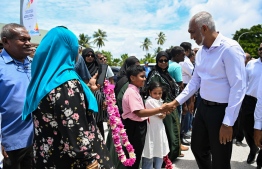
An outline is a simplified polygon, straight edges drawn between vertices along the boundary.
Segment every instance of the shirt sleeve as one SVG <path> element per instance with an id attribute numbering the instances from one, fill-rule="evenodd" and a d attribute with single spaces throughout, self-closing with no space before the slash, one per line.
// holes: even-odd
<path id="1" fill-rule="evenodd" d="M 230 125 L 228 126 L 233 126 L 239 113 L 240 108 L 244 97 L 246 92 L 246 75 L 244 61 L 244 56 L 245 58 L 243 51 L 240 47 L 235 45 L 228 48 L 223 55 L 223 61 L 225 68 L 225 70 L 228 81 L 230 87 L 229 91 L 228 106 L 226 107 L 225 114 L 223 121 L 223 124 Z"/>
<path id="2" fill-rule="evenodd" d="M 114 76 L 113 72 L 110 66 L 108 66 L 107 71 L 107 78 L 110 78 Z"/>
<path id="3" fill-rule="evenodd" d="M 257 97 L 257 101 L 254 115 L 255 121 L 254 128 L 260 130 L 262 130 L 262 87 L 259 87 L 258 90 Z M 262 84 L 262 75 L 260 78 L 259 84 Z"/>
<path id="4" fill-rule="evenodd" d="M 79 55 L 78 60 L 75 66 L 75 70 L 77 73 L 82 79 L 83 80 L 90 80 L 91 78 L 91 76 L 86 65 L 84 60 L 82 56 L 80 56 Z"/>
<path id="5" fill-rule="evenodd" d="M 185 101 L 186 101 L 193 95 L 196 93 L 200 86 L 201 79 L 197 73 L 197 67 L 196 67 L 192 77 L 188 84 L 187 85 L 184 89 L 175 100 L 177 100 L 181 106 Z"/>
<path id="6" fill-rule="evenodd" d="M 183 72 L 185 72 L 188 76 L 192 76 L 192 71 L 193 73 L 194 67 L 193 66 L 186 62 L 185 62 L 181 65 L 182 67 Z"/>
<path id="7" fill-rule="evenodd" d="M 140 93 L 135 93 L 137 92 L 133 93 L 128 95 L 128 102 L 130 109 L 131 113 L 134 113 L 134 111 L 145 109 L 142 98 L 141 97 L 139 94 Z"/>

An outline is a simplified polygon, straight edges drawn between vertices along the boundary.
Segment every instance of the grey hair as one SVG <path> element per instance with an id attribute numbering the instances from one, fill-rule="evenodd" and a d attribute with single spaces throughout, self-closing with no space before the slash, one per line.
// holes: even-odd
<path id="1" fill-rule="evenodd" d="M 13 31 L 12 30 L 16 28 L 24 28 L 24 29 L 26 28 L 22 25 L 15 23 L 10 23 L 8 24 L 7 24 L 2 27 L 1 34 L 1 39 L 3 42 L 3 38 L 6 37 L 8 39 L 12 39 L 16 37 L 17 35 L 17 33 Z"/>
<path id="2" fill-rule="evenodd" d="M 212 31 L 216 31 L 215 24 L 214 20 L 213 19 L 211 14 L 205 11 L 201 11 L 203 12 L 200 12 L 196 14 L 192 17 L 191 22 L 193 19 L 199 28 L 200 30 L 202 26 L 205 25 Z"/>

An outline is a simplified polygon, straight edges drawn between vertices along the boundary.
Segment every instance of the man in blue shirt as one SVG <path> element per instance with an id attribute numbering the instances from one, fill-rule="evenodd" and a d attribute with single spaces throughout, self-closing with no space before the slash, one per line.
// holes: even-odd
<path id="1" fill-rule="evenodd" d="M 152 69 L 148 66 L 148 62 L 147 61 L 143 64 L 146 64 L 144 66 L 146 74 L 146 78 L 147 77 L 149 73 L 151 70 Z"/>
<path id="2" fill-rule="evenodd" d="M 30 115 L 24 122 L 22 119 L 22 114 L 27 88 L 31 79 L 31 62 L 28 57 L 32 51 L 30 40 L 31 38 L 24 26 L 14 23 L 3 26 L 1 33 L 1 38 L 4 48 L 0 55 L 0 111 L 2 118 L 2 146 L 7 154 L 4 160 L 4 169 L 28 169 L 32 168 L 33 152 L 33 123 Z"/>

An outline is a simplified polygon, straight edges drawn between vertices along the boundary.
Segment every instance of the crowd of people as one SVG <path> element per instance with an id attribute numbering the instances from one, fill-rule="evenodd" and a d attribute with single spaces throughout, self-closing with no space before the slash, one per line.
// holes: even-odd
<path id="1" fill-rule="evenodd" d="M 102 53 L 96 52 L 92 49 L 79 46 L 77 38 L 70 30 L 63 26 L 55 27 L 48 32 L 37 48 L 32 47 L 30 42 L 31 38 L 24 26 L 14 23 L 6 24 L 1 31 L 1 39 L 3 46 L 0 59 L 0 116 L 2 153 L 0 153 L 0 168 L 9 169 L 74 169 L 78 168 L 95 169 L 150 169 L 173 168 L 169 165 L 175 163 L 176 159 L 184 157 L 183 151 L 188 151 L 190 145 L 199 169 L 231 169 L 230 161 L 232 152 L 233 139 L 237 139 L 235 144 L 240 145 L 245 137 L 250 150 L 246 160 L 249 165 L 257 160 L 257 169 L 261 169 L 262 165 L 262 111 L 262 88 L 258 86 L 262 81 L 262 42 L 258 49 L 258 59 L 252 59 L 249 54 L 244 52 L 240 45 L 235 41 L 224 36 L 216 30 L 215 23 L 210 13 L 203 11 L 194 15 L 189 22 L 188 32 L 191 38 L 201 47 L 192 49 L 191 43 L 185 42 L 168 50 L 159 52 L 156 57 L 156 63 L 153 68 L 149 68 L 147 63 L 141 67 L 137 57 L 131 56 L 126 59 L 121 67 L 116 82 L 111 67 L 107 66 L 105 78 L 111 85 L 115 85 L 114 92 L 119 113 L 127 135 L 136 155 L 133 166 L 126 166 L 119 158 L 112 135 L 114 131 L 110 130 L 105 141 L 104 124 L 110 118 L 107 111 L 106 98 L 102 85 L 96 84 L 100 76 L 101 66 L 107 64 L 106 58 Z M 128 159 L 128 149 L 124 149 Z"/>

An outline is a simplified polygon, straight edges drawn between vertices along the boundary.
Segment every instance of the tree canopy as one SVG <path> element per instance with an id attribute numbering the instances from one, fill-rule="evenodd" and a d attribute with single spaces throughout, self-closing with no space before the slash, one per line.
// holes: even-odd
<path id="1" fill-rule="evenodd" d="M 260 43 L 262 43 L 262 24 L 258 24 L 251 27 L 250 29 L 246 28 L 240 28 L 242 29 L 235 31 L 237 32 L 233 35 L 233 39 L 239 42 L 239 43 L 245 52 L 250 54 L 251 56 L 256 58 L 258 57 L 258 53 L 257 53 Z"/>

